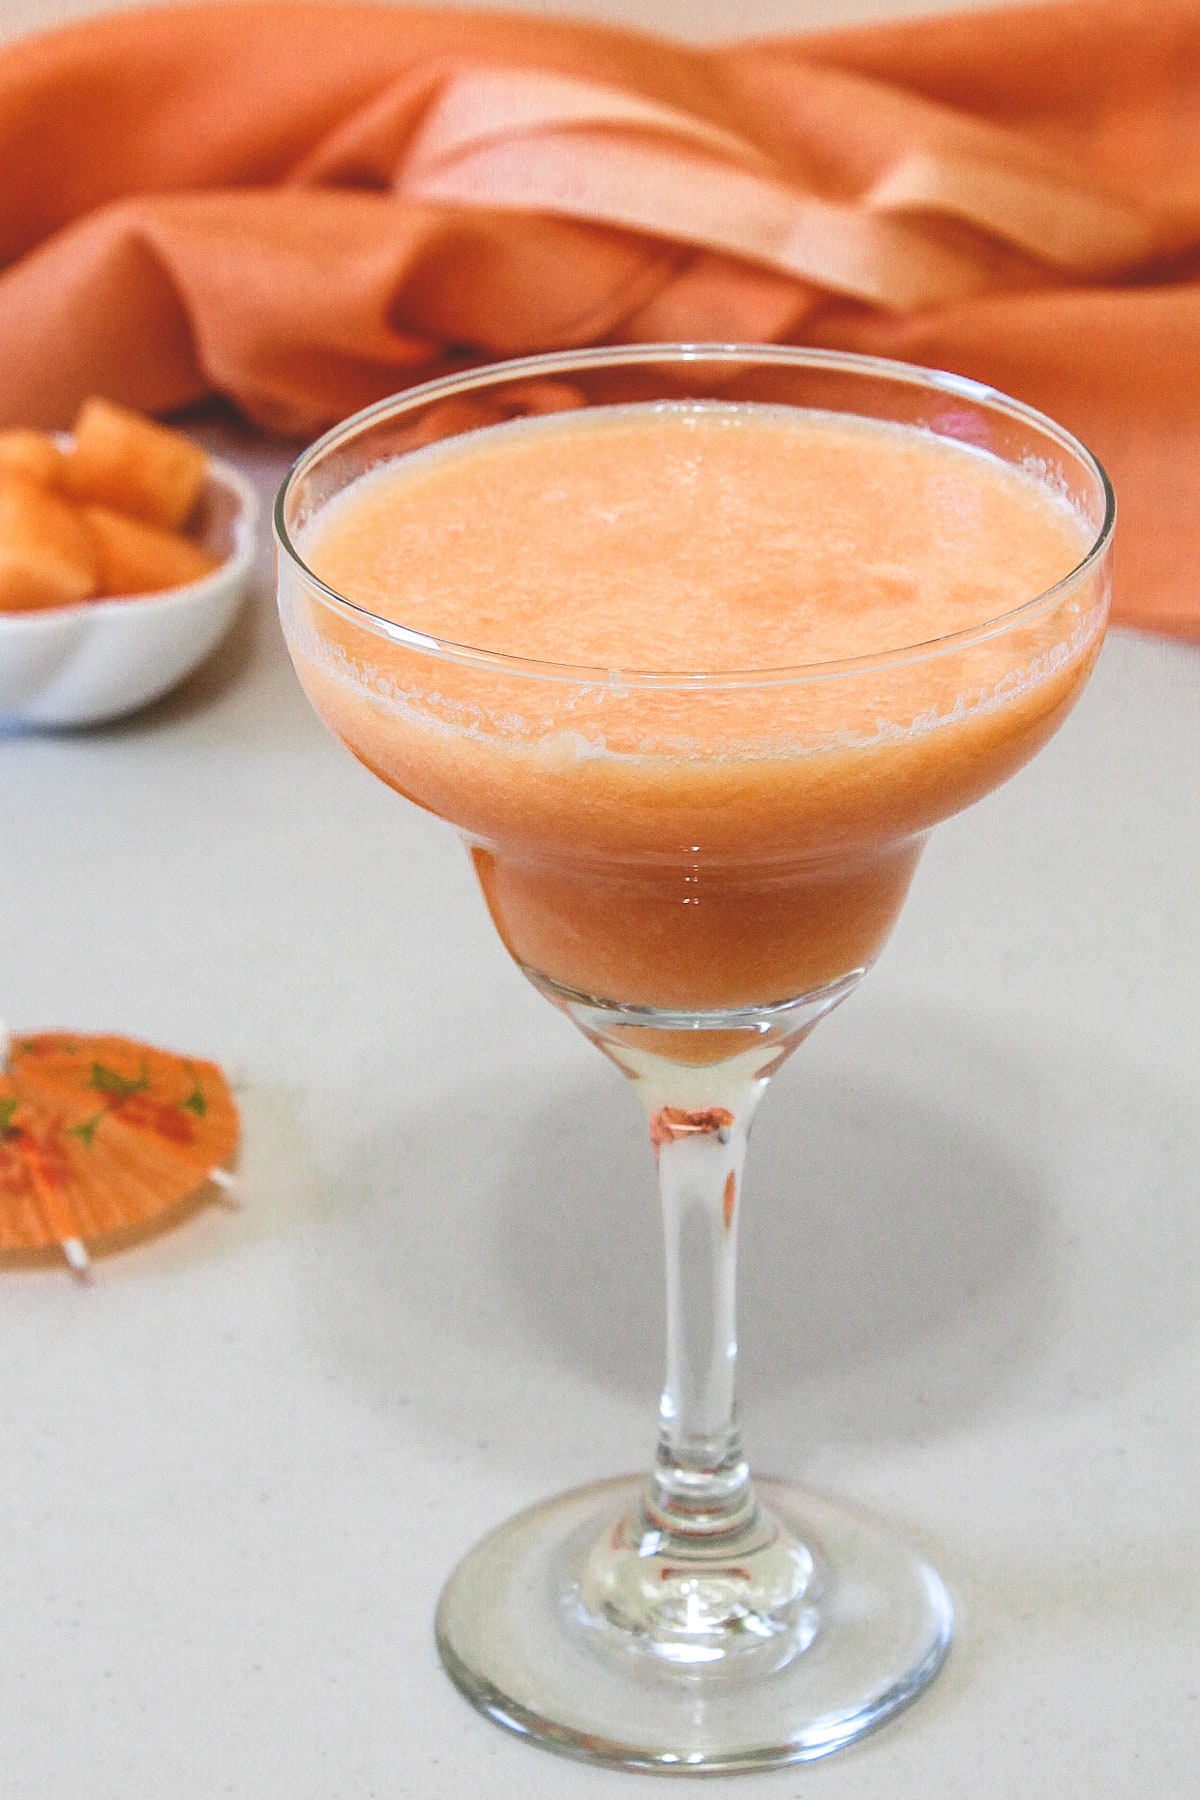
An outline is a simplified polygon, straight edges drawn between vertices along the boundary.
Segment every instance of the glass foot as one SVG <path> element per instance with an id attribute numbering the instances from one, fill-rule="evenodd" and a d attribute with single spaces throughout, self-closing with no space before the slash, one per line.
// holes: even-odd
<path id="1" fill-rule="evenodd" d="M 692 1774 L 745 1771 L 813 1759 L 856 1740 L 913 1699 L 939 1669 L 949 1648 L 953 1609 L 939 1577 L 907 1544 L 878 1522 L 805 1490 L 768 1480 L 754 1483 L 768 1528 L 778 1526 L 779 1548 L 770 1555 L 780 1603 L 764 1612 L 730 1605 L 732 1569 L 683 1571 L 661 1567 L 653 1544 L 633 1544 L 629 1524 L 639 1516 L 645 1483 L 624 1478 L 579 1489 L 521 1513 L 490 1534 L 462 1560 L 443 1592 L 437 1615 L 437 1644 L 447 1671 L 474 1706 L 498 1723 L 565 1755 L 623 1768 Z M 659 1583 L 674 1584 L 676 1632 L 656 1635 L 630 1625 L 644 1584 L 638 1565 Z M 728 1654 L 710 1655 L 721 1634 L 689 1631 L 689 1605 L 703 1616 L 724 1605 L 729 1615 Z"/>

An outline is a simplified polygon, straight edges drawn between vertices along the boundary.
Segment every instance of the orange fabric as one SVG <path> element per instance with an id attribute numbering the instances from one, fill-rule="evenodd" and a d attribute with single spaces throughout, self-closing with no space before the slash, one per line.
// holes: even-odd
<path id="1" fill-rule="evenodd" d="M 0 423 L 62 425 L 89 391 L 165 412 L 218 390 L 271 430 L 303 433 L 403 385 L 464 362 L 589 342 L 677 338 L 772 339 L 856 348 L 943 366 L 993 383 L 1047 410 L 1085 438 L 1109 465 L 1123 507 L 1118 614 L 1126 622 L 1200 638 L 1200 0 L 1093 0 L 711 49 L 552 19 L 361 5 L 238 4 L 117 15 L 16 44 L 0 55 Z"/>

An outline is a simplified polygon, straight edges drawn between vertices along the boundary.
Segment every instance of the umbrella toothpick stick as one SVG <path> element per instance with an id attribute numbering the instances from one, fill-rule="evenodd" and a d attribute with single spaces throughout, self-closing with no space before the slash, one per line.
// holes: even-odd
<path id="1" fill-rule="evenodd" d="M 68 1237 L 60 1241 L 60 1248 L 72 1272 L 82 1280 L 91 1280 L 93 1272 L 93 1265 L 85 1245 L 79 1237 Z"/>
<path id="2" fill-rule="evenodd" d="M 234 1208 L 240 1208 L 242 1203 L 239 1184 L 235 1176 L 224 1168 L 216 1167 L 210 1171 L 208 1179 L 218 1189 L 225 1204 Z"/>

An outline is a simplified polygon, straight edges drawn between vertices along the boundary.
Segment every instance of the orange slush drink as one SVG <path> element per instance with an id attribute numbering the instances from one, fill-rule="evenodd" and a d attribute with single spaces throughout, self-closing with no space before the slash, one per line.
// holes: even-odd
<path id="1" fill-rule="evenodd" d="M 495 661 L 371 633 L 349 615 L 307 598 L 290 636 L 299 674 L 316 708 L 357 757 L 401 793 L 465 831 L 490 910 L 509 950 L 530 971 L 578 994 L 623 1004 L 696 1012 L 760 1006 L 804 995 L 870 964 L 898 915 L 927 830 L 1016 771 L 1056 729 L 1091 667 L 1103 630 L 1102 576 L 1030 606 L 1080 565 L 1095 534 L 1047 475 L 918 428 L 799 408 L 689 401 L 591 408 L 485 427 L 381 464 L 328 503 L 305 525 L 300 552 L 320 580 L 358 607 L 436 641 L 499 654 Z M 988 636 L 971 630 L 1025 605 L 1029 615 Z"/>

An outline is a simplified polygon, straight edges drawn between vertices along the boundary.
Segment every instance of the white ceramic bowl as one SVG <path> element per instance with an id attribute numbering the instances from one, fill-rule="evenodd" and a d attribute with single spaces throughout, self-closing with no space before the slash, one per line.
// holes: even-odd
<path id="1" fill-rule="evenodd" d="M 211 653 L 230 625 L 247 590 L 253 567 L 259 506 L 257 494 L 243 475 L 230 465 L 213 459 L 199 505 L 197 536 L 223 562 L 208 575 L 186 586 L 134 598 L 100 600 L 24 613 L 0 613 L 0 727 L 70 727 L 97 724 L 134 711 L 175 687 Z"/>

